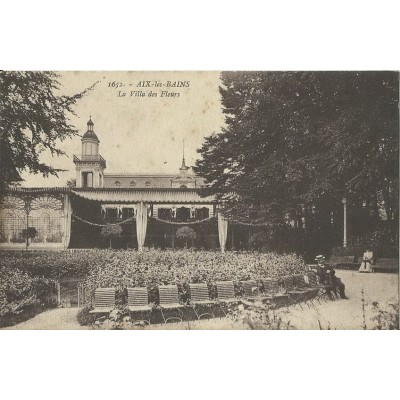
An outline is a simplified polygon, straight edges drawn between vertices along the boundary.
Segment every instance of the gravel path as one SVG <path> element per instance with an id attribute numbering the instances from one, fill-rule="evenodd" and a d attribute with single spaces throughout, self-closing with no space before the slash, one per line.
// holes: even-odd
<path id="1" fill-rule="evenodd" d="M 304 305 L 302 311 L 299 306 L 293 307 L 288 311 L 283 309 L 280 313 L 282 317 L 285 321 L 289 321 L 298 329 L 320 329 L 320 324 L 322 329 L 362 329 L 364 322 L 362 307 L 362 296 L 361 292 L 362 288 L 364 292 L 365 308 L 365 320 L 367 328 L 373 328 L 373 323 L 370 319 L 374 314 L 372 307 L 372 302 L 378 302 L 382 306 L 388 301 L 392 300 L 398 303 L 399 295 L 398 274 L 376 273 L 360 273 L 357 271 L 352 271 L 336 270 L 336 275 L 341 278 L 346 287 L 346 295 L 350 298 L 347 300 L 339 300 L 323 302 L 320 306 L 317 302 L 315 306 L 310 308 Z"/>
<path id="2" fill-rule="evenodd" d="M 85 327 L 80 326 L 76 318 L 79 310 L 78 308 L 59 308 L 47 311 L 46 311 L 37 315 L 29 320 L 8 328 L 6 329 L 33 330 L 69 330 L 88 329 Z"/>

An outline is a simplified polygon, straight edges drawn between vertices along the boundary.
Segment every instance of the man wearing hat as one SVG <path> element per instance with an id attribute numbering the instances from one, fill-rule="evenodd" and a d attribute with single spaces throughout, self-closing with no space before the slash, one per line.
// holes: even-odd
<path id="1" fill-rule="evenodd" d="M 345 285 L 341 282 L 340 278 L 336 278 L 335 272 L 333 266 L 325 266 L 325 257 L 322 255 L 318 255 L 315 259 L 317 262 L 317 266 L 315 270 L 320 279 L 320 283 L 328 286 L 327 293 L 330 299 L 333 300 L 332 291 L 336 296 L 338 291 L 342 299 L 347 299 L 345 292 Z"/>

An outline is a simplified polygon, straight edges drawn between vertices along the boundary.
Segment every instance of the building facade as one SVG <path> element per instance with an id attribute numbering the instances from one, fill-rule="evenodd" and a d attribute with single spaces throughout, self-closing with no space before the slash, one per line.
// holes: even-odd
<path id="1" fill-rule="evenodd" d="M 76 185 L 72 187 L 34 188 L 11 187 L 0 207 L 0 248 L 16 248 L 24 246 L 23 230 L 29 227 L 34 227 L 38 233 L 31 241 L 30 248 L 53 248 L 57 249 L 76 248 L 105 247 L 109 241 L 101 231 L 108 224 L 121 226 L 122 230 L 114 240 L 114 245 L 119 248 L 172 247 L 180 245 L 176 239 L 176 231 L 181 226 L 187 225 L 192 227 L 197 235 L 194 245 L 200 248 L 217 248 L 221 239 L 226 242 L 225 221 L 217 217 L 218 206 L 212 197 L 202 197 L 199 192 L 203 182 L 186 164 L 183 154 L 182 164 L 177 174 L 130 174 L 106 173 L 106 160 L 100 154 L 100 141 L 94 130 L 94 124 L 90 117 L 87 126 L 87 130 L 81 139 L 82 147 L 81 154 L 73 157 L 76 173 Z"/>

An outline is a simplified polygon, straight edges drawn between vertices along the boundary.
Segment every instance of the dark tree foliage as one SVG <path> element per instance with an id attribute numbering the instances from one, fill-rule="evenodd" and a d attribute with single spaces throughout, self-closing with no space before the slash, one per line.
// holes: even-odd
<path id="1" fill-rule="evenodd" d="M 398 103 L 399 91 L 398 72 L 224 72 L 222 76 L 221 97 L 227 125 L 221 132 L 207 137 L 199 152 L 201 156 L 194 170 L 206 179 L 204 194 L 213 195 L 225 202 L 225 213 L 237 220 L 265 223 L 274 227 L 283 225 L 289 218 L 298 221 L 301 216 L 318 213 L 326 224 L 332 212 L 341 207 L 341 197 L 346 196 L 351 204 L 367 202 L 372 211 L 382 199 L 389 219 L 398 218 L 398 141 L 399 132 Z"/>
<path id="2" fill-rule="evenodd" d="M 77 101 L 94 86 L 78 94 L 71 96 L 59 95 L 60 83 L 56 80 L 60 77 L 55 72 L 42 72 L 0 71 L 0 197 L 4 192 L 5 188 L 12 183 L 21 179 L 19 172 L 27 170 L 33 173 L 40 173 L 44 176 L 56 175 L 59 170 L 40 162 L 40 154 L 45 151 L 50 151 L 52 155 L 59 156 L 65 153 L 57 148 L 57 143 L 78 134 L 77 130 L 69 122 L 68 114 L 74 114 L 73 108 Z"/>

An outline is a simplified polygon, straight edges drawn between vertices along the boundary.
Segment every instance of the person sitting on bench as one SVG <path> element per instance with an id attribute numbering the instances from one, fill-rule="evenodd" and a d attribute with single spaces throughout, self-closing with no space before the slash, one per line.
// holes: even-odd
<path id="1" fill-rule="evenodd" d="M 332 290 L 335 294 L 337 298 L 338 291 L 341 299 L 347 299 L 345 292 L 345 286 L 340 278 L 336 277 L 336 275 L 333 266 L 326 267 L 325 262 L 325 257 L 322 255 L 318 255 L 315 259 L 317 262 L 317 266 L 315 270 L 319 277 L 321 284 L 328 285 L 326 290 L 329 298 L 333 300 Z"/>
<path id="2" fill-rule="evenodd" d="M 363 257 L 360 268 L 359 267 L 359 272 L 372 272 L 373 257 L 373 253 L 371 250 L 367 249 L 363 254 Z"/>

